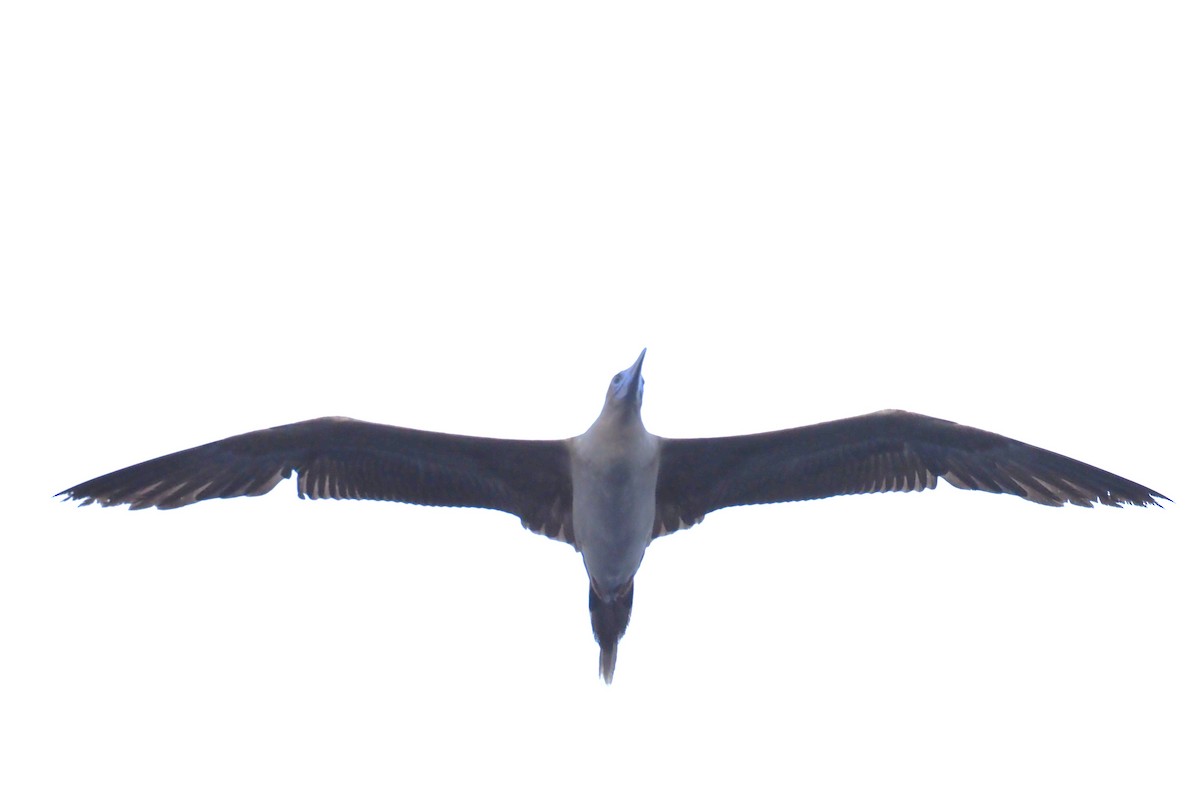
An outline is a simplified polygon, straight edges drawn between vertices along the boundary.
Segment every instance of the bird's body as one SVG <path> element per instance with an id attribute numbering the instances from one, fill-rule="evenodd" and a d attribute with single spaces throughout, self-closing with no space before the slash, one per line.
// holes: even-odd
<path id="1" fill-rule="evenodd" d="M 620 386 L 614 383 L 600 417 L 584 434 L 569 441 L 576 547 L 581 552 L 590 581 L 589 604 L 594 633 L 601 648 L 601 675 L 611 684 L 618 642 L 627 628 L 632 608 L 633 580 L 653 536 L 656 513 L 656 491 L 661 441 L 646 431 L 639 414 L 621 406 Z M 640 392 L 640 374 L 638 388 L 626 390 Z M 634 368 L 640 370 L 641 356 Z"/>
<path id="2" fill-rule="evenodd" d="M 643 352 L 634 365 L 613 377 L 600 417 L 582 436 L 554 441 L 492 439 L 407 429 L 337 417 L 322 418 L 248 433 L 153 459 L 85 482 L 59 493 L 83 503 L 172 509 L 202 500 L 264 494 L 295 471 L 300 497 L 387 500 L 431 505 L 488 507 L 514 514 L 531 530 L 572 544 L 582 555 L 589 578 L 589 606 L 604 679 L 611 683 L 618 643 L 630 620 L 634 577 L 652 539 L 698 523 L 709 512 L 730 506 L 821 498 L 833 495 L 932 489 L 941 477 L 960 488 L 1011 494 L 1045 505 L 1154 505 L 1165 495 L 1089 464 L 989 432 L 909 412 L 889 411 L 768 433 L 705 439 L 669 439 L 650 435 L 641 422 Z"/>
<path id="3" fill-rule="evenodd" d="M 570 442 L 571 466 L 576 545 L 582 554 L 592 585 L 602 598 L 610 598 L 632 580 L 651 541 L 655 517 L 655 491 L 658 471 L 659 441 L 645 430 L 638 419 L 635 424 L 619 424 L 610 429 L 594 427 Z"/>

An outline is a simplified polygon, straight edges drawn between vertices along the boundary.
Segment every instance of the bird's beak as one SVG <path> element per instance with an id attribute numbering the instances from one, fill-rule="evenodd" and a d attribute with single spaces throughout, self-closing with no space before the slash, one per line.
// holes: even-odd
<path id="1" fill-rule="evenodd" d="M 642 381 L 641 374 L 642 365 L 647 349 L 643 349 L 634 364 L 623 372 L 625 379 L 622 386 L 616 397 L 621 400 L 628 400 L 632 398 L 639 398 Z"/>
<path id="2" fill-rule="evenodd" d="M 629 374 L 631 379 L 630 384 L 636 386 L 641 376 L 642 363 L 648 349 L 644 348 L 632 366 L 627 371 Z"/>

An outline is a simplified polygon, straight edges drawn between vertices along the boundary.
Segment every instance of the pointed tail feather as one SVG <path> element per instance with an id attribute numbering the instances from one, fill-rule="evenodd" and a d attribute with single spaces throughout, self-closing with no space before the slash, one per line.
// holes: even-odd
<path id="1" fill-rule="evenodd" d="M 595 639 L 600 646 L 600 655 L 599 670 L 607 685 L 612 683 L 616 660 L 618 643 L 624 634 L 630 621 L 633 596 L 633 582 L 631 581 L 612 598 L 607 600 L 600 597 L 593 588 L 589 588 L 589 607 Z"/>

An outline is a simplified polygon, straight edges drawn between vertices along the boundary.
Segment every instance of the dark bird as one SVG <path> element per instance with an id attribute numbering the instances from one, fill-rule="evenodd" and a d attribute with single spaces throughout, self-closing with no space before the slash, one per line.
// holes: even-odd
<path id="1" fill-rule="evenodd" d="M 698 524 L 708 512 L 733 506 L 814 499 L 837 495 L 933 489 L 941 477 L 957 488 L 1012 494 L 1043 505 L 1157 505 L 1162 493 L 1079 461 L 993 433 L 918 414 L 892 410 L 786 430 L 729 437 L 674 439 L 649 434 L 641 421 L 643 351 L 632 366 L 611 378 L 601 415 L 584 434 L 566 440 L 515 440 L 475 437 L 402 428 L 331 416 L 242 434 L 143 462 L 76 485 L 57 495 L 86 504 L 171 509 L 209 499 L 262 495 L 295 473 L 300 498 L 371 499 L 428 505 L 490 508 L 516 515 L 528 529 L 572 545 L 581 553 L 589 579 L 589 606 L 594 634 L 600 648 L 599 674 L 611 684 L 618 646 L 631 618 L 634 576 L 652 539 Z"/>

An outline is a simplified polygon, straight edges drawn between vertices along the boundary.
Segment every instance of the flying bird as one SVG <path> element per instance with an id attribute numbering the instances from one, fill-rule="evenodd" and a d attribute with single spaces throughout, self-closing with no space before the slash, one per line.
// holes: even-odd
<path id="1" fill-rule="evenodd" d="M 572 545 L 581 554 L 589 580 L 589 608 L 594 635 L 600 648 L 599 671 L 606 683 L 612 683 L 618 645 L 630 621 L 635 576 L 648 546 L 656 538 L 692 526 L 714 511 L 731 506 L 817 499 L 839 495 L 932 489 L 942 478 L 957 488 L 1015 495 L 1043 505 L 1157 505 L 1162 493 L 1080 461 L 990 432 L 915 413 L 889 410 L 787 430 L 716 438 L 665 438 L 648 433 L 641 419 L 644 349 L 632 366 L 612 376 L 599 418 L 581 435 L 563 440 L 512 440 L 459 435 L 396 427 L 340 417 L 325 417 L 242 434 L 146 461 L 82 483 L 55 495 L 86 504 L 172 509 L 204 500 L 262 495 L 295 473 L 300 498 L 367 499 L 428 505 L 489 508 L 516 515 L 529 530 Z"/>

